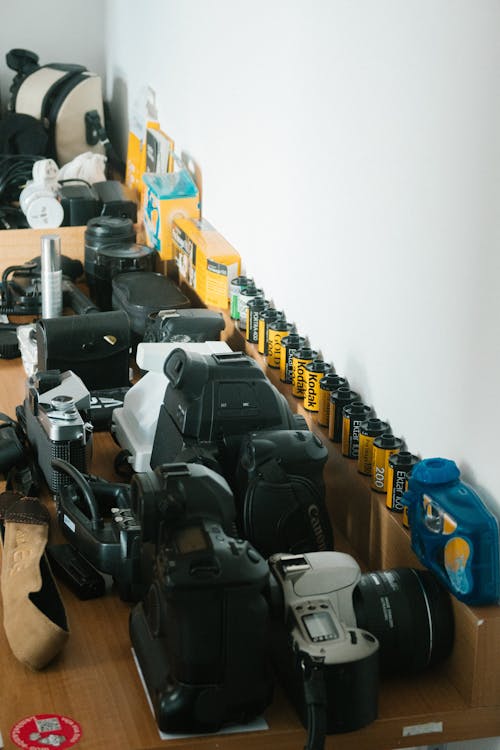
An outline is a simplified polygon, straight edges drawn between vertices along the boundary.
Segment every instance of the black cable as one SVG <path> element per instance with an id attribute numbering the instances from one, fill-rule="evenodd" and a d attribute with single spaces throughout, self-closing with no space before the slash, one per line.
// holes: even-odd
<path id="1" fill-rule="evenodd" d="M 326 734 L 326 708 L 327 702 L 325 681 L 324 676 L 323 663 L 312 661 L 308 654 L 301 653 L 301 664 L 303 676 L 304 696 L 307 709 L 307 728 L 308 734 L 305 750 L 324 750 L 324 746 Z"/>
<path id="2" fill-rule="evenodd" d="M 12 297 L 12 289 L 15 289 L 14 282 L 8 280 L 9 275 L 15 273 L 16 270 L 33 270 L 36 264 L 28 263 L 21 266 L 8 266 L 2 273 L 0 288 L 1 293 L 0 308 L 0 313 L 9 315 L 10 314 L 23 314 L 22 310 L 17 309 L 14 301 Z M 39 307 L 37 303 L 32 311 L 32 309 L 26 311 L 26 314 L 37 314 L 39 311 Z"/>
<path id="3" fill-rule="evenodd" d="M 20 192 L 27 182 L 32 179 L 33 166 L 35 162 L 46 157 L 35 155 L 9 154 L 11 155 L 0 155 L 0 200 L 4 201 L 8 203 L 19 199 Z"/>
<path id="4" fill-rule="evenodd" d="M 52 467 L 61 471 L 68 475 L 74 481 L 81 493 L 86 503 L 90 513 L 92 526 L 94 530 L 102 528 L 103 524 L 99 511 L 95 496 L 89 483 L 79 470 L 66 460 L 54 458 L 51 462 Z"/>

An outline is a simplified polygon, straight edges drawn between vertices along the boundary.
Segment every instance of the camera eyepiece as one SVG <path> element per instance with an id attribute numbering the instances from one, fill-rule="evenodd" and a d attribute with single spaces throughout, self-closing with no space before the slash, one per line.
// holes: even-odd
<path id="1" fill-rule="evenodd" d="M 184 392 L 194 395 L 201 393 L 203 386 L 208 378 L 208 364 L 205 356 L 192 352 L 188 352 L 180 348 L 175 348 L 166 359 L 164 365 L 164 373 L 169 380 L 170 385 L 174 388 L 178 389 L 182 388 Z"/>

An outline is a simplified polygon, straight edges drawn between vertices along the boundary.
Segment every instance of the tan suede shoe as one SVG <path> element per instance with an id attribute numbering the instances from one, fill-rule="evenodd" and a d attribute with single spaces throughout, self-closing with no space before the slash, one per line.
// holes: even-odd
<path id="1" fill-rule="evenodd" d="M 6 635 L 13 653 L 21 662 L 33 669 L 42 669 L 59 653 L 68 638 L 69 632 L 64 606 L 45 555 L 50 518 L 48 511 L 37 498 L 23 497 L 9 504 L 5 497 L 0 501 L 1 511 L 4 517 L 4 529 L 2 567 L 0 583 L 3 602 L 3 618 Z"/>

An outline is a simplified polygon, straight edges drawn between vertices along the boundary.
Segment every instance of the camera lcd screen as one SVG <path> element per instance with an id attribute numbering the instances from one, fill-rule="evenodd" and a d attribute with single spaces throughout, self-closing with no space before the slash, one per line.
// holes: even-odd
<path id="1" fill-rule="evenodd" d="M 175 542 L 177 548 L 180 554 L 183 555 L 196 551 L 208 550 L 209 546 L 204 533 L 201 527 L 197 526 L 191 526 L 182 530 L 176 535 Z"/>
<path id="2" fill-rule="evenodd" d="M 303 616 L 302 619 L 311 640 L 317 642 L 317 641 L 334 640 L 339 638 L 339 634 L 329 613 L 325 611 L 308 614 Z"/>

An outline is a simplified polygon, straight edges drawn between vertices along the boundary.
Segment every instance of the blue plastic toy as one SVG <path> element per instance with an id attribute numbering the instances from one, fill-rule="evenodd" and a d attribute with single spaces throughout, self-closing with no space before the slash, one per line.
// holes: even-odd
<path id="1" fill-rule="evenodd" d="M 408 482 L 408 489 L 401 500 L 408 508 L 412 547 L 421 562 L 432 571 L 457 599 L 475 605 L 497 602 L 500 596 L 499 527 L 497 519 L 486 507 L 475 491 L 459 479 L 460 475 L 459 469 L 453 461 L 442 458 L 431 458 L 423 460 L 415 466 Z"/>

